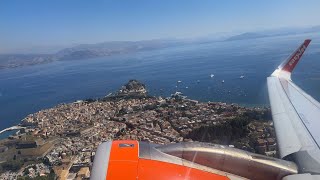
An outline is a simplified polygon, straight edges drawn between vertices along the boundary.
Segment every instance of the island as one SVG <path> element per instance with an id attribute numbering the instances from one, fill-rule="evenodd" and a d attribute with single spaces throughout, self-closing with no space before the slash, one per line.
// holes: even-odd
<path id="1" fill-rule="evenodd" d="M 137 80 L 131 80 L 116 92 L 102 98 L 82 100 L 67 104 L 60 104 L 55 107 L 43 110 L 25 117 L 18 127 L 24 127 L 15 134 L 0 142 L 0 179 L 28 179 L 32 178 L 39 179 L 81 179 L 90 177 L 90 170 L 97 146 L 105 141 L 121 139 L 127 139 L 150 142 L 160 144 L 199 141 L 226 145 L 270 156 L 277 156 L 275 133 L 271 116 L 270 109 L 258 107 L 252 108 L 220 102 L 200 102 L 184 97 L 180 91 L 167 98 L 150 96 L 145 85 Z"/>

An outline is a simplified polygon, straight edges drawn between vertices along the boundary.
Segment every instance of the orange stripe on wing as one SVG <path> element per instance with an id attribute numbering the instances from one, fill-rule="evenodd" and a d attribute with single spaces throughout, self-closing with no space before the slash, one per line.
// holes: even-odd
<path id="1" fill-rule="evenodd" d="M 109 163 L 106 177 L 108 180 L 137 179 L 138 173 L 137 175 L 138 161 L 138 149 L 139 149 L 137 141 L 123 140 L 119 141 L 113 141 L 112 144 Z"/>
<path id="2" fill-rule="evenodd" d="M 106 178 L 109 180 L 133 180 L 137 179 L 144 180 L 150 179 L 155 180 L 165 180 L 169 179 L 180 180 L 194 180 L 199 179 L 222 180 L 229 180 L 228 177 L 199 170 L 179 165 L 153 160 L 139 159 L 138 155 L 139 151 L 138 142 L 136 141 L 113 141 L 110 154 L 110 159 L 107 172 Z"/>
<path id="3" fill-rule="evenodd" d="M 197 180 L 199 179 L 204 180 L 208 179 L 209 180 L 229 180 L 229 178 L 228 177 L 199 170 L 179 165 L 153 160 L 139 159 L 139 165 L 138 169 L 139 179 L 143 179 L 144 180 L 148 179 L 157 180 L 164 180 L 168 179 L 177 180 Z"/>

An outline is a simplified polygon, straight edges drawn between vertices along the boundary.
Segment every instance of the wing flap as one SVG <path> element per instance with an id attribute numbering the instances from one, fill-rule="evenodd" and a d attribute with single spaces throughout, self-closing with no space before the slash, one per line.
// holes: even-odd
<path id="1" fill-rule="evenodd" d="M 309 133 L 311 137 L 314 141 L 318 148 L 319 148 L 320 140 L 320 133 L 319 129 L 320 125 L 320 107 L 319 103 L 294 84 L 291 82 L 285 81 L 280 83 L 284 84 L 282 83 L 286 83 L 288 84 L 286 88 L 284 88 L 284 90 L 296 112 L 298 115 L 303 125 Z"/>
<path id="2" fill-rule="evenodd" d="M 278 78 L 272 77 L 268 77 L 268 91 L 270 99 L 271 110 L 275 128 L 277 138 L 278 146 L 281 158 L 298 151 L 303 147 L 303 145 L 297 133 L 296 134 L 296 129 L 300 129 L 293 122 L 293 119 L 295 119 L 294 121 L 300 121 L 295 113 L 287 113 L 292 111 L 292 107 L 289 102 L 285 97 L 285 93 L 281 90 L 282 88 L 280 82 Z"/>

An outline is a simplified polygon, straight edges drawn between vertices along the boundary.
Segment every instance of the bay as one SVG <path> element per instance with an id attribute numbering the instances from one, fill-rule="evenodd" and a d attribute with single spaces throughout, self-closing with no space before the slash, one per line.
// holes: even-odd
<path id="1" fill-rule="evenodd" d="M 316 99 L 320 101 L 320 38 L 315 34 L 302 34 L 298 35 L 283 36 L 234 41 L 203 43 L 198 43 L 176 47 L 126 54 L 83 60 L 61 61 L 46 64 L 10 69 L 0 70 L 0 130 L 12 126 L 20 122 L 25 116 L 45 108 L 49 108 L 61 103 L 68 103 L 81 99 L 102 97 L 118 89 L 130 79 L 136 79 L 145 83 L 151 95 L 166 97 L 178 90 L 182 92 L 190 98 L 201 101 L 218 101 L 230 103 L 236 103 L 247 106 L 268 106 L 266 79 L 284 59 L 285 59 L 307 38 L 313 39 L 302 60 L 294 71 L 292 79 L 299 86 Z M 0 138 L 9 135 L 5 133 Z M 214 73 L 213 79 L 209 76 Z M 240 76 L 245 76 L 241 80 Z"/>

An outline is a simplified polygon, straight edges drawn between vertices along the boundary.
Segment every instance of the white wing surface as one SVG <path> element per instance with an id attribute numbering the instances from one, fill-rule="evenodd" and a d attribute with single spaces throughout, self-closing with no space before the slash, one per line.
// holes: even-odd
<path id="1" fill-rule="evenodd" d="M 267 80 L 268 84 L 268 90 L 274 124 L 275 127 L 279 150 L 281 158 L 288 159 L 295 161 L 299 167 L 300 173 L 320 174 L 320 151 L 319 147 L 320 143 L 320 103 L 313 98 L 293 83 L 291 79 L 291 73 L 299 61 L 305 51 L 311 40 L 307 39 L 291 56 L 278 67 Z"/>

